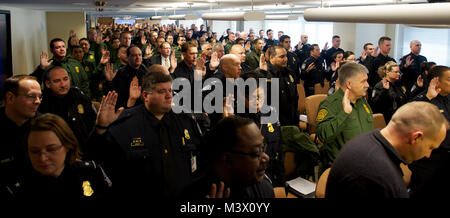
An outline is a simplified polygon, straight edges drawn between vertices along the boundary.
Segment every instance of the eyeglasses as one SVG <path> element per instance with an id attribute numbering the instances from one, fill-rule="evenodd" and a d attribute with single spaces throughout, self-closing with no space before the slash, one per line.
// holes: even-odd
<path id="1" fill-rule="evenodd" d="M 234 154 L 246 155 L 251 157 L 254 158 L 258 158 L 258 160 L 261 160 L 263 153 L 266 153 L 267 145 L 265 142 L 262 146 L 258 147 L 260 149 L 256 152 L 254 152 L 250 153 L 238 151 L 233 150 L 229 151 Z"/>
<path id="2" fill-rule="evenodd" d="M 42 150 L 34 150 L 32 149 L 29 151 L 30 157 L 36 158 L 41 157 L 41 154 L 45 155 L 47 157 L 55 155 L 63 146 L 61 145 L 57 146 L 55 146 L 46 148 Z"/>
<path id="3" fill-rule="evenodd" d="M 23 96 L 24 96 L 29 100 L 33 101 L 37 99 L 35 98 L 38 98 L 40 102 L 41 101 L 42 101 L 43 98 L 42 95 L 26 94 L 19 94 Z"/>

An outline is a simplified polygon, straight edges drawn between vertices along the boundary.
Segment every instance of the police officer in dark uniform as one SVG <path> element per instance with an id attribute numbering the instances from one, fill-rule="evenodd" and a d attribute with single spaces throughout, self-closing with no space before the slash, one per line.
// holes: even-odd
<path id="1" fill-rule="evenodd" d="M 30 119 L 37 115 L 37 109 L 41 102 L 41 88 L 35 77 L 24 75 L 16 75 L 5 80 L 4 86 L 2 92 L 2 99 L 5 103 L 5 107 L 0 107 L 0 137 L 2 141 L 0 148 L 0 195 L 1 199 L 7 199 L 17 195 L 17 190 L 16 181 L 20 178 L 27 168 L 26 159 L 26 149 L 24 143 L 24 137 L 29 128 Z"/>
<path id="2" fill-rule="evenodd" d="M 416 40 L 414 40 L 410 42 L 410 46 L 411 52 L 400 59 L 400 69 L 402 73 L 402 80 L 404 83 L 407 89 L 410 90 L 415 83 L 417 79 L 417 78 L 420 74 L 420 64 L 424 62 L 427 62 L 427 58 L 419 54 L 421 50 L 421 45 L 420 41 Z"/>
<path id="3" fill-rule="evenodd" d="M 336 35 L 335 34 L 332 38 L 332 46 L 330 49 L 326 50 L 325 55 L 326 65 L 329 66 L 330 66 L 333 61 L 332 55 L 336 52 L 340 51 L 340 52 L 344 53 L 344 50 L 340 48 L 339 48 L 341 41 L 340 36 Z"/>
<path id="4" fill-rule="evenodd" d="M 303 34 L 302 33 L 300 42 L 295 46 L 295 53 L 299 59 L 299 65 L 300 67 L 303 63 L 310 55 L 309 49 L 311 45 L 308 42 L 307 44 L 308 39 L 308 35 L 307 34 Z"/>
<path id="5" fill-rule="evenodd" d="M 411 193 L 411 198 L 422 198 L 427 199 L 440 196 L 448 196 L 450 192 L 449 184 L 450 180 L 449 172 L 450 160 L 450 131 L 447 129 L 446 137 L 439 147 L 432 152 L 429 158 L 424 158 L 408 165 L 412 173 L 410 185 Z M 450 121 L 450 86 L 448 79 L 450 76 L 450 68 L 445 66 L 434 66 L 430 72 L 430 76 L 432 79 L 427 90 L 426 90 L 412 100 L 429 102 L 437 107 L 447 120 Z"/>
<path id="6" fill-rule="evenodd" d="M 378 44 L 380 51 L 380 52 L 377 56 L 372 62 L 372 64 L 368 67 L 369 73 L 368 84 L 369 82 L 370 87 L 374 87 L 381 79 L 379 75 L 378 76 L 378 71 L 379 67 L 383 66 L 389 61 L 397 62 L 393 58 L 388 55 L 391 49 L 391 39 L 388 37 L 384 36 L 379 38 Z M 369 94 L 369 100 L 371 96 Z M 372 91 L 369 88 L 370 92 L 369 93 Z"/>
<path id="7" fill-rule="evenodd" d="M 279 41 L 274 39 L 273 38 L 273 31 L 272 29 L 268 29 L 266 32 L 268 38 L 267 39 L 266 41 L 265 39 L 265 43 L 266 43 L 263 49 L 264 52 L 266 52 L 266 50 L 272 46 L 277 45 L 279 45 Z"/>
<path id="8" fill-rule="evenodd" d="M 265 152 L 264 138 L 256 125 L 251 119 L 238 116 L 229 116 L 220 121 L 213 129 L 207 138 L 207 145 L 201 150 L 205 167 L 190 186 L 186 187 L 183 193 L 183 199 L 198 199 L 222 197 L 233 199 L 251 199 L 274 198 L 273 186 L 265 174 L 266 165 L 270 159 Z"/>
<path id="9" fill-rule="evenodd" d="M 114 110 L 117 97 L 115 93 L 109 92 L 102 102 L 96 124 L 96 129 L 91 137 L 90 149 L 89 153 L 94 159 L 102 162 L 105 170 L 114 184 L 113 189 L 114 196 L 121 197 L 144 197 L 158 199 L 175 199 L 190 182 L 192 177 L 200 166 L 196 165 L 198 161 L 197 148 L 201 141 L 197 125 L 191 117 L 184 114 L 176 114 L 171 110 L 172 104 L 172 78 L 162 72 L 153 72 L 143 77 L 142 98 L 145 103 L 122 112 Z M 111 123 L 116 118 L 118 119 Z"/>
<path id="10" fill-rule="evenodd" d="M 379 73 L 383 79 L 379 82 L 375 86 L 372 93 L 371 106 L 373 109 L 374 113 L 382 113 L 387 124 L 388 123 L 395 111 L 408 101 L 409 92 L 403 84 L 403 83 L 400 79 L 400 70 L 398 65 L 394 62 L 387 62 L 384 66 L 379 68 Z"/>
<path id="11" fill-rule="evenodd" d="M 227 54 L 222 57 L 220 61 L 219 66 L 216 72 L 211 79 L 204 84 L 202 91 L 202 95 L 204 99 L 210 94 L 208 93 L 214 92 L 217 87 L 216 84 L 221 83 L 223 98 L 233 95 L 233 98 L 227 99 L 230 101 L 232 100 L 234 103 L 234 110 L 236 110 L 238 98 L 244 95 L 238 91 L 235 85 L 235 80 L 239 78 L 242 70 L 240 62 L 240 58 L 236 55 L 232 54 Z M 211 127 L 213 127 L 224 117 L 224 113 L 219 111 L 215 111 L 207 114 L 209 118 L 211 123 Z M 233 87 L 233 90 L 227 90 L 227 86 Z M 212 104 L 217 105 L 214 98 Z"/>
<path id="12" fill-rule="evenodd" d="M 266 78 L 271 81 L 272 78 L 279 78 L 279 112 L 279 121 L 281 126 L 290 125 L 298 125 L 299 119 L 297 107 L 298 107 L 298 96 L 297 89 L 294 77 L 293 72 L 291 72 L 287 66 L 287 52 L 283 47 L 279 46 L 274 46 L 269 49 L 269 64 L 267 64 L 267 71 L 264 69 L 260 69 L 260 73 Z M 269 81 L 268 88 L 268 93 L 271 93 L 270 86 L 271 86 Z M 268 98 L 268 102 L 272 103 L 272 99 Z"/>
<path id="13" fill-rule="evenodd" d="M 310 45 L 310 56 L 302 63 L 301 70 L 300 79 L 304 81 L 305 93 L 306 97 L 314 94 L 314 85 L 317 83 L 324 84 L 325 74 L 326 74 L 325 61 L 324 59 L 325 55 L 325 51 L 320 52 L 320 47 L 316 44 Z"/>
<path id="14" fill-rule="evenodd" d="M 30 170 L 25 173 L 23 179 L 18 181 L 19 186 L 18 195 L 19 198 L 37 200 L 47 199 L 52 200 L 89 200 L 106 198 L 112 185 L 111 181 L 99 165 L 92 161 L 80 161 L 81 157 L 76 137 L 62 118 L 54 114 L 48 113 L 33 119 L 30 124 L 30 130 L 25 137 L 27 142 L 27 155 L 31 165 Z"/>
<path id="15" fill-rule="evenodd" d="M 299 59 L 295 52 L 288 51 L 291 50 L 291 40 L 289 36 L 287 35 L 282 35 L 279 39 L 280 41 L 280 45 L 284 48 L 286 49 L 288 59 L 288 63 L 287 66 L 294 75 L 294 79 L 296 84 L 298 84 L 300 81 L 300 70 Z"/>
<path id="16" fill-rule="evenodd" d="M 46 74 L 44 82 L 45 86 L 42 103 L 39 107 L 39 112 L 44 113 L 52 113 L 60 116 L 66 121 L 74 133 L 80 145 L 81 152 L 85 150 L 86 141 L 95 124 L 96 112 L 89 98 L 85 95 L 76 87 L 70 87 L 70 79 L 66 70 L 58 65 L 49 70 Z"/>
<path id="17" fill-rule="evenodd" d="M 267 176 L 269 177 L 274 187 L 285 187 L 284 153 L 281 144 L 281 130 L 279 122 L 273 123 L 262 123 L 262 117 L 271 115 L 269 113 L 262 113 L 260 109 L 263 105 L 265 94 L 263 88 L 257 85 L 255 90 L 250 88 L 245 94 L 246 109 L 245 113 L 236 113 L 236 115 L 252 119 L 259 128 L 267 146 L 266 153 L 270 158 L 266 171 Z M 258 85 L 261 75 L 254 71 L 246 72 L 241 76 L 245 81 L 250 78 L 255 79 Z"/>
<path id="18" fill-rule="evenodd" d="M 140 49 L 136 46 L 130 46 L 127 50 L 128 63 L 125 67 L 119 68 L 117 74 L 112 81 L 105 81 L 106 91 L 111 91 L 113 90 L 117 92 L 119 96 L 117 101 L 116 108 L 125 107 L 132 107 L 138 105 L 142 103 L 139 98 L 135 99 L 130 99 L 130 84 L 135 76 L 137 77 L 140 86 L 142 83 L 142 77 L 149 72 L 146 66 L 142 62 L 142 53 Z"/>

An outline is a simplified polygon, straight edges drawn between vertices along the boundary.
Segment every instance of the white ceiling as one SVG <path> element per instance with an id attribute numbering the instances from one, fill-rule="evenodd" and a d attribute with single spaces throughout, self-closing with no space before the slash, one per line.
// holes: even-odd
<path id="1" fill-rule="evenodd" d="M 96 9 L 101 7 L 95 6 L 96 0 L 0 0 L 0 4 L 4 4 L 13 7 L 27 8 L 36 10 L 55 11 L 83 11 L 90 14 L 103 16 L 118 15 L 152 16 L 156 15 L 168 15 L 186 13 L 197 13 L 217 11 L 221 12 L 234 11 L 248 11 L 252 10 L 252 4 L 251 0 L 106 0 L 108 6 L 102 7 L 104 12 L 97 12 Z M 326 7 L 361 5 L 394 4 L 399 3 L 403 4 L 410 3 L 424 3 L 428 0 L 253 0 L 254 5 L 253 10 L 258 11 L 264 11 L 269 14 L 272 13 L 301 13 L 307 8 Z"/>

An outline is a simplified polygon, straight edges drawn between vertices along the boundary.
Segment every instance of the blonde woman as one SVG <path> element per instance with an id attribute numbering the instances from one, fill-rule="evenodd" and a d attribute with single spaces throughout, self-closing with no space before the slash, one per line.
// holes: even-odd
<path id="1" fill-rule="evenodd" d="M 399 67 L 396 63 L 392 61 L 388 61 L 385 65 L 380 67 L 378 70 L 379 77 L 383 79 L 377 83 L 374 88 L 372 94 L 372 103 L 371 105 L 375 113 L 382 113 L 384 117 L 387 124 L 396 110 L 404 104 L 407 103 L 409 93 L 405 87 L 400 79 L 401 74 Z"/>

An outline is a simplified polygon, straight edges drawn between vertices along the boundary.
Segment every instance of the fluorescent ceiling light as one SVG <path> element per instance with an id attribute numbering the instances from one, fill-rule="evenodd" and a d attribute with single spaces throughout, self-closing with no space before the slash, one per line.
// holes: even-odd
<path id="1" fill-rule="evenodd" d="M 265 20 L 297 20 L 298 18 L 298 16 L 296 15 L 266 15 Z"/>
<path id="2" fill-rule="evenodd" d="M 187 14 L 183 15 L 170 15 L 169 18 L 171 20 L 194 20 L 198 19 L 198 15 L 194 14 Z"/>
<path id="3" fill-rule="evenodd" d="M 265 18 L 265 13 L 263 12 L 258 12 L 254 11 L 252 12 L 237 12 L 217 13 L 206 13 L 202 14 L 202 19 L 205 20 L 222 20 L 241 21 L 251 21 L 264 20 Z"/>
<path id="4" fill-rule="evenodd" d="M 324 8 L 313 8 L 305 10 L 304 17 L 306 21 L 316 21 L 339 22 L 370 23 L 380 23 L 403 24 L 441 24 L 448 25 L 450 18 L 450 3 L 430 3 L 428 4 L 400 4 L 376 6 L 364 6 L 346 7 Z"/>
<path id="5" fill-rule="evenodd" d="M 441 29 L 446 28 L 450 28 L 450 25 L 435 25 L 419 24 L 410 24 L 412 25 L 408 25 L 408 26 L 420 28 L 437 28 Z"/>
<path id="6" fill-rule="evenodd" d="M 167 20 L 170 18 L 167 16 L 152 16 L 151 19 L 154 20 Z"/>

